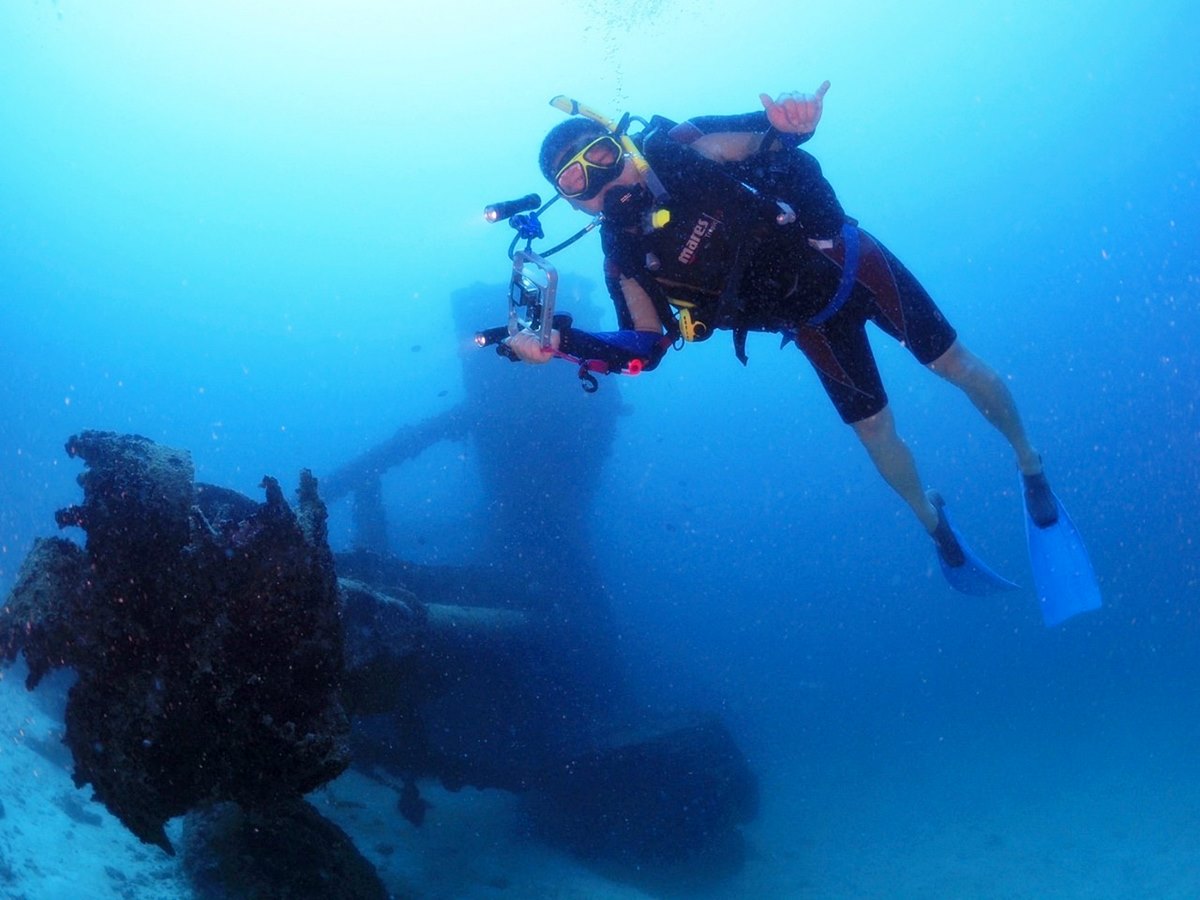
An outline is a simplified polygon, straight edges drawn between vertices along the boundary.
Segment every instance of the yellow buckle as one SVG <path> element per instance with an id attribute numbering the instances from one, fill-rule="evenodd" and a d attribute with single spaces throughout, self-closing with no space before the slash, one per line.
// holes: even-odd
<path id="1" fill-rule="evenodd" d="M 689 308 L 681 308 L 678 319 L 681 337 L 686 341 L 691 342 L 702 338 L 708 330 L 704 323 L 694 317 Z"/>

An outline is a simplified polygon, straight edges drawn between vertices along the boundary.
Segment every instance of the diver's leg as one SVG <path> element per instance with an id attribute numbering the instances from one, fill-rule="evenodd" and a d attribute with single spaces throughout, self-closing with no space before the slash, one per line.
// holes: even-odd
<path id="1" fill-rule="evenodd" d="M 922 364 L 963 390 L 988 421 L 1001 432 L 1014 449 L 1021 472 L 1026 475 L 1040 475 L 1042 467 L 1039 455 L 1029 442 L 1013 397 L 998 374 L 963 346 L 952 326 L 914 275 L 885 247 L 864 232 L 864 262 L 868 263 L 865 273 L 874 304 L 872 321 L 902 343 Z"/>
<path id="2" fill-rule="evenodd" d="M 986 419 L 1003 434 L 1014 450 L 1020 470 L 1025 475 L 1033 476 L 1042 473 L 1042 462 L 1039 454 L 1029 441 L 1013 396 L 1004 382 L 994 370 L 966 348 L 958 339 L 944 353 L 928 365 L 931 370 L 962 390 Z"/>
<path id="3" fill-rule="evenodd" d="M 938 526 L 938 513 L 927 497 L 911 451 L 898 434 L 890 406 L 886 406 L 873 415 L 850 424 L 879 472 L 886 482 L 909 506 L 928 532 L 932 534 Z"/>
<path id="4" fill-rule="evenodd" d="M 796 343 L 812 364 L 841 419 L 852 428 L 884 480 L 912 510 L 925 529 L 932 534 L 938 526 L 938 511 L 926 497 L 912 452 L 898 434 L 885 389 L 866 334 L 865 325 L 875 308 L 874 300 L 868 290 L 856 289 L 840 312 L 819 328 L 801 327 L 795 334 Z"/>

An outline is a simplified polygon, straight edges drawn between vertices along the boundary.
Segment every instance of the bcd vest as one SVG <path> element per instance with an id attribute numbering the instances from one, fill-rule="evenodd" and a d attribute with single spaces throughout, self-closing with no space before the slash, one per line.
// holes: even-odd
<path id="1" fill-rule="evenodd" d="M 664 322 L 673 322 L 677 311 L 682 337 L 701 341 L 717 329 L 781 331 L 819 310 L 837 289 L 841 269 L 809 245 L 807 239 L 838 236 L 846 217 L 815 159 L 797 147 L 759 153 L 735 164 L 718 164 L 669 137 L 670 121 L 655 117 L 641 139 L 641 150 L 667 192 L 649 211 L 641 225 L 625 228 L 602 227 L 605 256 L 624 276 L 635 278 L 652 297 Z M 796 212 L 796 221 L 779 225 L 779 199 Z M 657 226 L 647 224 L 653 215 Z"/>

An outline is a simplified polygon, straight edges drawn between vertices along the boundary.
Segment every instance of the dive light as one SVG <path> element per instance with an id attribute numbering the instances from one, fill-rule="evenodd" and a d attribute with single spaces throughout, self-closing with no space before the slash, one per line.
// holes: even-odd
<path id="1" fill-rule="evenodd" d="M 505 339 L 510 336 L 509 326 L 498 326 L 493 328 L 482 329 L 475 334 L 474 341 L 477 347 L 494 347 L 497 353 L 513 362 L 518 362 L 519 358 L 513 350 L 505 343 Z"/>
<path id="2" fill-rule="evenodd" d="M 509 330 L 507 326 L 499 326 L 493 328 L 483 329 L 475 333 L 474 341 L 476 345 L 481 348 L 500 344 L 503 340 L 509 336 Z"/>
<path id="3" fill-rule="evenodd" d="M 484 217 L 488 222 L 493 223 L 505 220 L 519 213 L 537 209 L 541 204 L 541 200 L 538 194 L 531 193 L 519 198 L 499 202 L 486 206 L 484 210 Z"/>

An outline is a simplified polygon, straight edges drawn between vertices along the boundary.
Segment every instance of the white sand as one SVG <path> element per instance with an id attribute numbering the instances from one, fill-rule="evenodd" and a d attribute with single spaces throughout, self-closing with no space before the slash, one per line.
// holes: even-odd
<path id="1" fill-rule="evenodd" d="M 1200 744 L 1195 720 L 1164 702 L 1159 710 L 1132 703 L 1123 711 L 1049 730 L 1010 720 L 1000 729 L 981 715 L 976 722 L 960 722 L 949 732 L 902 740 L 888 734 L 866 749 L 850 741 L 838 752 L 816 752 L 801 733 L 759 766 L 764 769 L 762 815 L 749 827 L 750 857 L 744 871 L 725 884 L 675 889 L 635 872 L 618 879 L 541 844 L 524 833 L 517 799 L 498 791 L 450 793 L 433 784 L 421 788 L 433 805 L 423 827 L 415 828 L 398 815 L 395 790 L 354 771 L 311 797 L 317 808 L 347 830 L 396 896 L 423 898 L 540 898 L 618 900 L 651 897 L 788 898 L 1200 898 L 1200 776 L 1195 763 Z M 162 900 L 189 896 L 177 861 L 137 841 L 83 791 L 73 788 L 68 772 L 32 749 L 35 743 L 56 740 L 62 725 L 22 684 L 23 673 L 14 668 L 0 681 L 0 800 L 0 898 L 35 900 L 134 898 Z M 179 822 L 169 832 L 177 841 Z"/>

